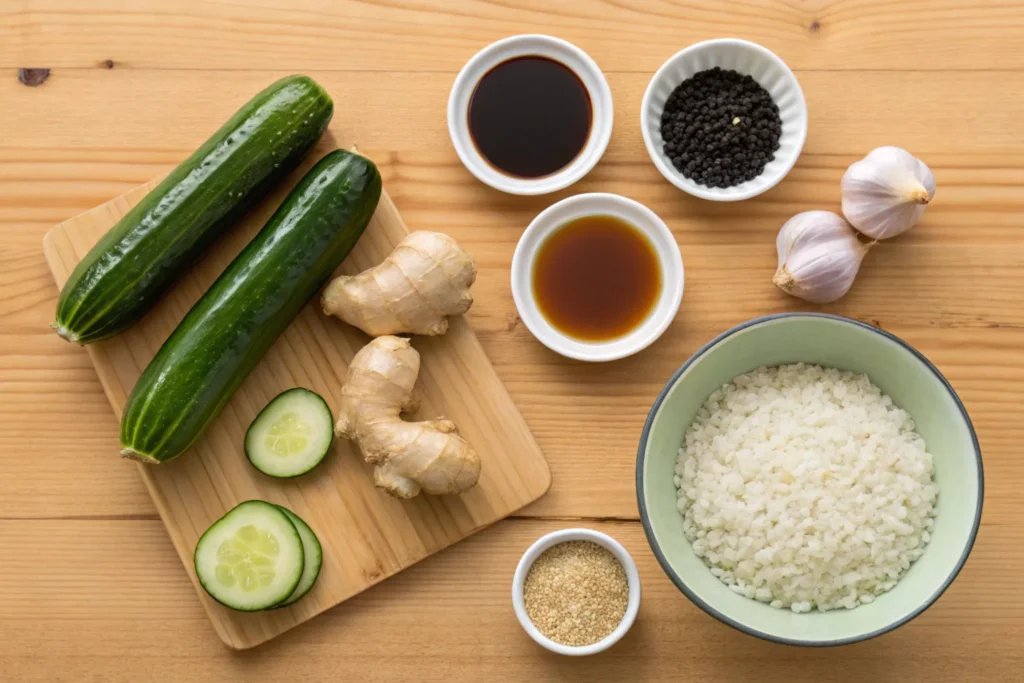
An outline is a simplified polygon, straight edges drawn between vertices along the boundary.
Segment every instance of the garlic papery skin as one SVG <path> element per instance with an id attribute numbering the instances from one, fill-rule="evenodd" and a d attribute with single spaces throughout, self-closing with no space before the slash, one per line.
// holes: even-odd
<path id="1" fill-rule="evenodd" d="M 871 245 L 861 243 L 852 227 L 840 216 L 832 212 L 816 210 L 801 213 L 793 217 L 783 225 L 777 237 L 778 267 L 772 282 L 787 293 L 811 302 L 821 304 L 835 301 L 847 293 L 852 285 L 864 257 Z"/>
<path id="2" fill-rule="evenodd" d="M 936 190 L 935 178 L 927 165 L 901 148 L 886 146 L 875 149 L 863 159 L 851 165 L 841 179 L 842 212 L 854 228 L 868 237 L 878 240 L 888 239 L 906 232 L 918 222 Z"/>

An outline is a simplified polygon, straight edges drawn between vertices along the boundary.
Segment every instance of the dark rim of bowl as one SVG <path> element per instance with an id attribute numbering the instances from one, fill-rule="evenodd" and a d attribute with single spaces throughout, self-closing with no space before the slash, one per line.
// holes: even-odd
<path id="1" fill-rule="evenodd" d="M 700 348 L 671 377 L 655 401 L 645 422 L 639 444 L 636 468 L 636 492 L 641 521 L 649 544 L 663 570 L 677 587 L 700 609 L 722 622 L 742 632 L 767 641 L 795 646 L 818 647 L 838 646 L 867 640 L 892 631 L 912 620 L 934 604 L 951 584 L 964 566 L 978 535 L 984 498 L 984 478 L 981 452 L 977 437 L 969 416 L 958 395 L 943 374 L 922 354 L 907 342 L 884 330 L 850 318 L 830 314 L 807 312 L 792 312 L 768 315 L 749 320 L 722 333 Z M 918 608 L 906 616 L 880 629 L 861 635 L 828 641 L 810 641 L 779 637 L 754 629 L 726 616 L 693 593 L 671 566 L 659 547 L 650 524 L 644 495 L 643 474 L 646 447 L 652 423 L 667 394 L 684 372 L 710 349 L 737 332 L 765 322 L 792 317 L 823 318 L 854 325 L 871 331 L 897 343 L 915 356 L 939 379 L 955 402 L 969 430 L 977 462 L 979 477 L 978 501 L 970 536 L 961 556 L 953 570 L 937 591 Z"/>

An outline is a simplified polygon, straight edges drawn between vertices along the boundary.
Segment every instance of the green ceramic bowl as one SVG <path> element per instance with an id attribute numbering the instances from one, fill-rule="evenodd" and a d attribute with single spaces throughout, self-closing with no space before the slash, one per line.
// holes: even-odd
<path id="1" fill-rule="evenodd" d="M 662 567 L 679 589 L 704 611 L 739 630 L 767 640 L 794 645 L 823 646 L 857 642 L 891 631 L 922 613 L 944 592 L 964 565 L 978 533 L 983 499 L 982 457 L 970 419 L 955 392 L 936 367 L 905 342 L 881 330 L 847 318 L 813 313 L 792 313 L 758 318 L 729 330 L 703 347 L 676 372 L 654 403 L 643 430 L 637 458 L 637 492 L 640 515 L 649 542 Z M 684 538 L 673 478 L 677 454 L 685 432 L 700 407 L 714 389 L 755 368 L 798 362 L 818 364 L 865 374 L 913 418 L 935 461 L 935 475 L 939 490 L 934 530 L 925 551 L 891 591 L 858 608 L 796 614 L 737 595 L 712 575 Z"/>

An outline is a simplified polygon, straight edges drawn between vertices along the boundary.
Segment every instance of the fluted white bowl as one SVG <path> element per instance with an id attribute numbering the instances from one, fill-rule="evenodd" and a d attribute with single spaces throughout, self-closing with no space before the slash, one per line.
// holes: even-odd
<path id="1" fill-rule="evenodd" d="M 780 58 L 768 49 L 748 41 L 737 39 L 715 39 L 694 44 L 675 54 L 657 71 L 646 90 L 641 109 L 641 129 L 645 145 L 654 164 L 664 177 L 679 188 L 694 196 L 715 201 L 736 201 L 756 196 L 775 186 L 790 171 L 800 154 L 807 134 L 807 108 L 801 88 L 794 74 Z M 695 74 L 716 67 L 751 76 L 767 90 L 778 107 L 782 124 L 782 131 L 775 157 L 755 179 L 727 188 L 711 188 L 691 180 L 678 171 L 664 152 L 661 131 L 661 119 L 667 99 L 678 85 Z"/>

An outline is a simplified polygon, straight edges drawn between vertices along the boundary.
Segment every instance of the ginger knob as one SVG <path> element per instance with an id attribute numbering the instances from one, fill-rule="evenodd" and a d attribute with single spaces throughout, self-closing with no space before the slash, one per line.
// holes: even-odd
<path id="1" fill-rule="evenodd" d="M 340 417 L 335 426 L 335 435 L 356 441 L 366 461 L 375 465 L 374 476 L 375 484 L 397 498 L 413 498 L 422 490 L 435 495 L 458 493 L 475 486 L 479 478 L 481 466 L 479 458 L 467 441 L 458 435 L 454 422 L 443 419 L 409 423 L 401 419 L 400 412 L 415 409 L 411 393 L 419 372 L 420 357 L 408 339 L 383 335 L 373 340 L 357 353 L 349 366 L 341 393 Z"/>
<path id="2" fill-rule="evenodd" d="M 451 236 L 436 232 L 419 231 L 408 234 L 381 264 L 354 276 L 339 276 L 329 283 L 320 299 L 325 314 L 333 315 L 373 336 L 407 333 L 427 335 L 442 335 L 448 330 L 447 316 L 464 314 L 474 301 L 469 290 L 476 277 L 476 269 L 472 259 Z"/>

